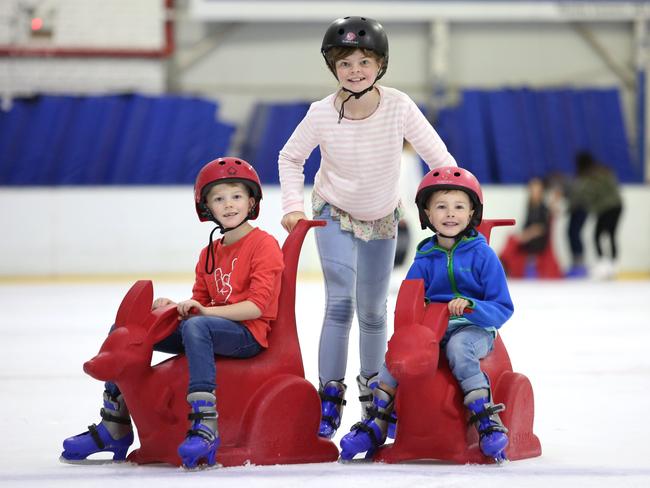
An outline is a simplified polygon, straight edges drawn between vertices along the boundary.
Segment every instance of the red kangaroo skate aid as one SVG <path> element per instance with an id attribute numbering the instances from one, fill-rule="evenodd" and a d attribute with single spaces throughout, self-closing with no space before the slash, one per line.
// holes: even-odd
<path id="1" fill-rule="evenodd" d="M 285 264 L 282 280 L 278 317 L 272 324 L 268 349 L 249 359 L 216 358 L 218 379 L 216 392 L 221 445 L 217 453 L 217 461 L 225 466 L 241 465 L 247 462 L 260 465 L 323 462 L 335 461 L 338 457 L 338 450 L 332 442 L 317 436 L 321 413 L 319 397 L 314 387 L 305 379 L 295 320 L 295 295 L 298 258 L 305 235 L 311 227 L 325 225 L 317 221 L 301 221 L 287 238 L 282 248 Z M 177 465 L 182 464 L 176 450 L 186 436 L 189 408 L 187 402 L 188 369 L 186 356 L 179 355 L 151 367 L 153 346 L 177 327 L 178 321 L 175 305 L 151 311 L 153 288 L 151 281 L 137 281 L 125 296 L 117 313 L 115 330 L 108 337 L 95 357 L 84 364 L 84 372 L 102 381 L 110 380 L 118 385 L 128 406 L 139 435 L 140 448 L 130 453 L 127 460 L 141 464 L 162 462 Z"/>
<path id="2" fill-rule="evenodd" d="M 389 342 L 386 361 L 389 371 L 399 382 L 396 397 L 398 421 L 394 443 L 380 447 L 373 460 L 389 463 L 421 459 L 434 459 L 462 463 L 491 463 L 495 461 L 482 454 L 476 429 L 468 423 L 469 414 L 463 403 L 463 395 L 449 368 L 446 358 L 440 352 L 439 343 L 445 333 L 449 316 L 446 304 L 434 303 L 425 305 L 423 280 L 404 280 L 399 292 L 395 312 L 395 332 Z M 532 386 L 526 376 L 513 372 L 510 360 L 502 339 L 498 336 L 493 350 L 480 364 L 490 379 L 495 403 L 504 403 L 507 409 L 499 415 L 508 430 L 510 443 L 505 452 L 510 461 L 541 455 L 541 444 L 533 431 L 534 403 Z M 479 229 L 489 240 L 491 227 L 514 224 L 514 220 L 484 220 Z"/>

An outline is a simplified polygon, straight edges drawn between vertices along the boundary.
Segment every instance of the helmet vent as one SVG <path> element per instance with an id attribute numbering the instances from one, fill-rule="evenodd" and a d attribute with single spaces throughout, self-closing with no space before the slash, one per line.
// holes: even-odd
<path id="1" fill-rule="evenodd" d="M 361 16 L 361 20 L 366 21 L 366 18 L 362 17 Z"/>
<path id="2" fill-rule="evenodd" d="M 437 171 L 433 173 L 433 176 L 437 176 L 436 177 L 440 175 L 441 174 Z"/>
<path id="3" fill-rule="evenodd" d="M 240 165 L 243 163 L 239 160 L 235 160 L 235 163 L 239 165 Z"/>
<path id="4" fill-rule="evenodd" d="M 338 31 L 339 36 L 340 35 L 343 35 L 345 32 L 346 31 L 342 28 L 341 27 Z"/>
<path id="5" fill-rule="evenodd" d="M 366 31 L 364 30 L 360 30 L 358 33 L 359 36 L 364 36 L 366 35 Z"/>
<path id="6" fill-rule="evenodd" d="M 454 176 L 459 177 L 461 176 L 461 173 L 457 171 L 455 173 L 454 171 Z"/>
<path id="7" fill-rule="evenodd" d="M 225 165 L 226 163 L 225 161 L 221 160 L 220 162 L 219 160 L 219 165 Z"/>

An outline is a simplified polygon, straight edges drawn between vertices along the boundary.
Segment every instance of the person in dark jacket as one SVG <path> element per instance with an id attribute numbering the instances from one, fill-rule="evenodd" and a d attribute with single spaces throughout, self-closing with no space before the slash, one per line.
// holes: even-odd
<path id="1" fill-rule="evenodd" d="M 538 276 L 537 263 L 537 256 L 543 252 L 550 243 L 549 241 L 551 221 L 551 213 L 545 201 L 545 185 L 541 178 L 532 178 L 528 184 L 528 199 L 526 217 L 522 230 L 518 234 L 510 236 L 503 250 L 499 256 L 507 274 L 512 277 L 527 277 L 532 278 Z"/>
<path id="2" fill-rule="evenodd" d="M 622 197 L 616 176 L 609 168 L 595 159 L 591 153 L 584 151 L 577 154 L 576 159 L 577 177 L 574 190 L 575 196 L 583 202 L 588 212 L 596 216 L 596 222 L 594 234 L 594 242 L 598 261 L 590 270 L 592 277 L 599 279 L 610 279 L 615 276 L 616 262 L 618 257 L 617 230 L 623 207 Z M 608 254 L 603 248 L 601 241 L 603 235 L 607 236 L 610 245 Z"/>

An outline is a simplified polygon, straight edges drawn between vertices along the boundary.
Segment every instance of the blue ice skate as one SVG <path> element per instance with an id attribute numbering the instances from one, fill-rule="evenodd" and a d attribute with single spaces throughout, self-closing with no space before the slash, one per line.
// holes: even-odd
<path id="1" fill-rule="evenodd" d="M 192 410 L 188 417 L 192 423 L 185 439 L 178 448 L 178 453 L 185 468 L 195 469 L 199 464 L 204 459 L 207 466 L 214 466 L 216 462 L 216 453 L 220 443 L 220 439 L 217 427 L 217 419 L 216 402 L 214 394 L 207 392 L 195 392 L 189 394 L 187 398 Z"/>
<path id="2" fill-rule="evenodd" d="M 341 447 L 341 452 L 340 456 L 342 460 L 347 461 L 352 460 L 357 454 L 364 453 L 366 458 L 371 458 L 379 446 L 383 445 L 387 438 L 388 425 L 394 421 L 392 417 L 393 405 L 394 405 L 393 396 L 379 387 L 376 387 L 373 391 L 373 407 L 368 411 L 369 417 L 365 420 L 354 425 L 349 433 L 342 438 L 340 443 Z"/>
<path id="3" fill-rule="evenodd" d="M 113 461 L 125 461 L 129 447 L 133 444 L 134 438 L 133 431 L 119 439 L 113 439 L 105 426 L 101 423 L 98 425 L 93 424 L 88 427 L 88 431 L 78 435 L 68 438 L 63 441 L 63 446 L 64 450 L 61 455 L 62 461 L 67 462 L 78 462 L 86 460 L 88 456 L 100 452 L 113 452 Z"/>
<path id="4" fill-rule="evenodd" d="M 347 388 L 345 384 L 339 381 L 328 381 L 325 385 L 319 389 L 319 395 L 321 399 L 321 407 L 322 413 L 318 436 L 331 439 L 335 434 L 340 425 L 343 409 L 346 404 L 344 397 Z"/>
<path id="5" fill-rule="evenodd" d="M 470 392 L 465 396 L 464 403 L 468 409 L 472 412 L 469 422 L 475 424 L 479 434 L 479 446 L 484 455 L 500 463 L 506 460 L 505 449 L 508 444 L 507 429 L 500 420 L 498 413 L 505 410 L 505 406 L 501 404 L 494 405 L 491 400 L 491 392 L 487 389 L 478 389 Z"/>
<path id="6" fill-rule="evenodd" d="M 371 411 L 373 407 L 373 391 L 379 384 L 379 378 L 377 373 L 368 378 L 362 375 L 358 375 L 356 379 L 359 390 L 359 399 L 362 411 L 362 423 L 369 418 L 369 411 Z M 387 438 L 395 439 L 397 416 L 395 410 L 391 415 L 393 420 L 388 424 Z"/>
<path id="7" fill-rule="evenodd" d="M 589 275 L 588 274 L 586 267 L 583 265 L 574 265 L 566 272 L 565 277 L 568 278 L 585 278 Z"/>
<path id="8" fill-rule="evenodd" d="M 99 411 L 102 419 L 99 425 L 92 424 L 88 427 L 88 431 L 68 438 L 63 441 L 63 451 L 60 459 L 64 462 L 84 462 L 90 455 L 101 452 L 113 452 L 113 461 L 124 461 L 126 457 L 129 447 L 133 444 L 134 438 L 129 414 L 121 395 L 114 397 L 104 391 L 104 407 Z"/>

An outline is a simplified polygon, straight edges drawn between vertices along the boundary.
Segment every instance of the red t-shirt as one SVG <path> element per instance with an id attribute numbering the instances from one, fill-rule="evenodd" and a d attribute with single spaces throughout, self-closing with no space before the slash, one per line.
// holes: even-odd
<path id="1" fill-rule="evenodd" d="M 210 275 L 205 272 L 207 246 L 202 251 L 195 270 L 195 282 L 192 292 L 192 298 L 205 306 L 220 306 L 238 303 L 248 299 L 261 310 L 262 314 L 258 319 L 241 321 L 250 331 L 259 344 L 264 347 L 268 347 L 267 335 L 270 329 L 270 322 L 276 318 L 281 284 L 281 275 L 284 267 L 283 256 L 278 243 L 274 237 L 259 228 L 255 228 L 236 243 L 224 246 L 220 240 L 213 243 L 215 259 L 215 269 Z"/>

